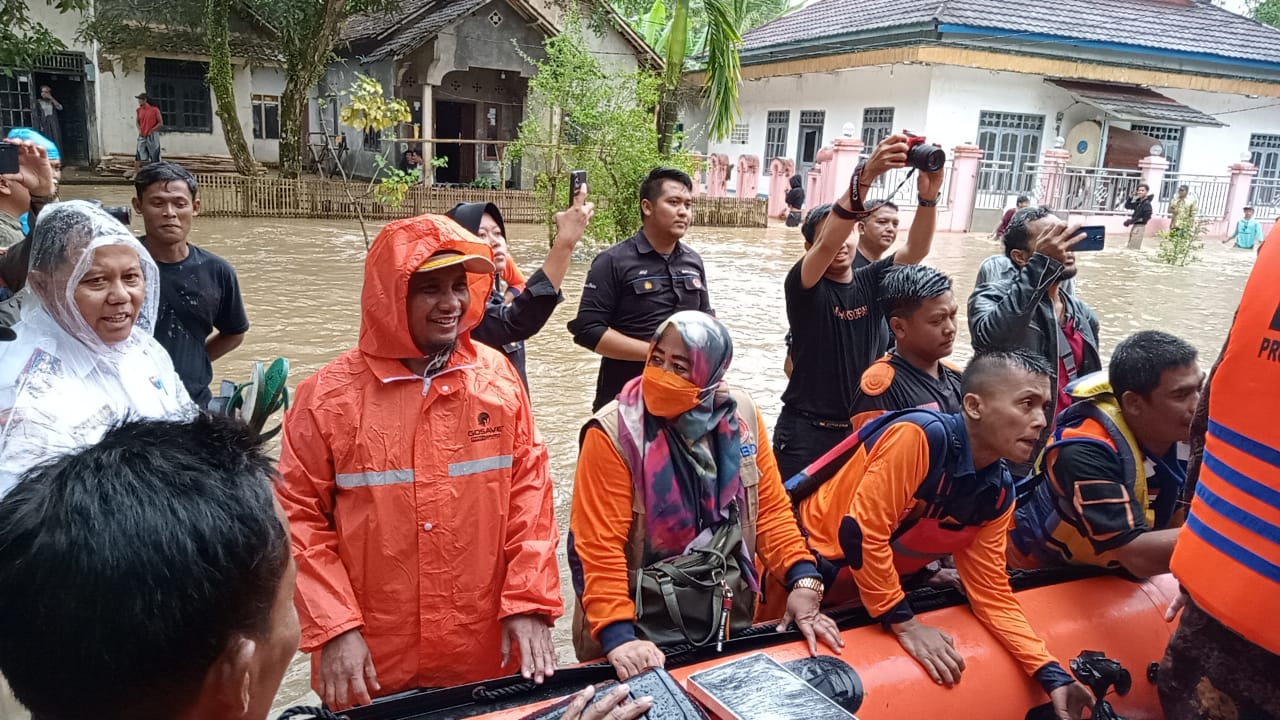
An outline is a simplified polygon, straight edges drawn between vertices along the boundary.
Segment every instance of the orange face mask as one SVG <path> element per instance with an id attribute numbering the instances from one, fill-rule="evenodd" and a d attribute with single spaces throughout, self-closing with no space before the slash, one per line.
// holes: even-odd
<path id="1" fill-rule="evenodd" d="M 684 378 L 674 373 L 655 366 L 646 366 L 642 375 L 641 386 L 645 407 L 650 414 L 664 418 L 674 418 L 696 407 L 700 403 L 701 388 Z"/>

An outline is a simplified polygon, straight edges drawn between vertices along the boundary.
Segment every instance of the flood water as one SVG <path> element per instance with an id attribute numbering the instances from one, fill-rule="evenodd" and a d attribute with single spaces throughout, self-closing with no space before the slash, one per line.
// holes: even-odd
<path id="1" fill-rule="evenodd" d="M 250 362 L 284 356 L 290 360 L 292 386 L 356 343 L 359 324 L 359 303 L 365 248 L 358 224 L 344 221 L 196 218 L 191 241 L 222 256 L 236 267 L 252 326 L 244 344 L 215 365 L 215 379 L 246 380 Z M 1253 252 L 1228 249 L 1215 242 L 1201 252 L 1201 260 L 1187 268 L 1170 268 L 1154 260 L 1154 237 L 1140 253 L 1123 249 L 1127 236 L 1111 236 L 1107 251 L 1078 254 L 1077 294 L 1092 306 L 1100 319 L 1104 360 L 1121 339 L 1139 329 L 1158 329 L 1181 336 L 1199 348 L 1205 370 L 1217 356 L 1253 260 Z M 786 324 L 782 281 L 803 250 L 800 233 L 778 225 L 767 229 L 693 228 L 688 239 L 704 258 L 713 306 L 734 337 L 736 354 L 728 379 L 750 391 L 771 424 L 778 413 L 786 380 L 782 370 Z M 573 317 L 590 257 L 576 257 L 565 284 L 565 300 L 542 332 L 528 343 L 528 373 L 535 417 L 550 451 L 557 513 L 563 532 L 567 527 L 579 428 L 590 414 L 598 356 L 574 344 L 564 324 Z M 952 275 L 962 314 L 954 359 L 961 364 L 971 355 L 964 306 L 981 260 L 1000 249 L 987 235 L 939 235 L 927 262 Z M 547 245 L 546 230 L 535 225 L 509 226 L 512 253 L 527 274 L 539 266 Z M 309 698 L 309 677 L 307 661 L 301 654 L 292 665 L 277 699 L 280 709 Z M 109 204 L 128 204 L 131 187 L 63 186 L 63 198 L 98 198 Z M 566 616 L 557 625 L 556 638 L 562 664 L 574 661 Z M 561 543 L 562 586 L 569 609 L 573 602 Z M 141 235 L 141 218 L 134 218 L 133 230 Z"/>

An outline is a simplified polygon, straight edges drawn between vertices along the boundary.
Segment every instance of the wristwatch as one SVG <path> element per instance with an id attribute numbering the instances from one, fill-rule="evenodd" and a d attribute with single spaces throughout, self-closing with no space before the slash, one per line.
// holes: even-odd
<path id="1" fill-rule="evenodd" d="M 802 589 L 808 589 L 817 592 L 819 604 L 822 600 L 824 595 L 824 585 L 822 579 L 815 577 L 803 577 L 793 583 L 791 590 Z"/>
<path id="2" fill-rule="evenodd" d="M 927 200 L 922 196 L 918 195 L 918 206 L 923 207 L 936 207 L 938 204 L 940 199 L 941 193 L 940 193 L 931 200 Z"/>

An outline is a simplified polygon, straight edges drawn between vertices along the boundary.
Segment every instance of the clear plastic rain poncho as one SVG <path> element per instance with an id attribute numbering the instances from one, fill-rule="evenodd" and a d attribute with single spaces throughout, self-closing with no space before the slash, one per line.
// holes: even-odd
<path id="1" fill-rule="evenodd" d="M 98 441 L 110 427 L 128 418 L 192 419 L 196 410 L 163 347 L 152 336 L 159 299 L 159 275 L 154 261 L 127 228 L 93 204 L 80 200 L 47 205 L 39 216 L 31 237 L 30 265 L 21 320 L 13 327 L 18 339 L 0 345 L 0 498 L 12 488 L 19 476 L 33 465 Z M 145 281 L 145 296 L 129 337 L 112 345 L 103 341 L 84 318 L 75 300 L 76 287 L 91 268 L 97 248 L 123 244 L 138 253 Z"/>

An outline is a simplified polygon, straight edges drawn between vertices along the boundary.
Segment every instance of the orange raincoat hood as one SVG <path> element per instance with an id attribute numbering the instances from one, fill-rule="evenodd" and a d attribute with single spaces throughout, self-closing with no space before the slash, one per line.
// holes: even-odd
<path id="1" fill-rule="evenodd" d="M 444 215 L 423 215 L 391 222 L 384 226 L 375 239 L 367 255 L 361 300 L 362 314 L 358 346 L 365 355 L 394 360 L 423 357 L 410 336 L 407 312 L 408 279 L 431 255 L 442 250 L 456 250 L 467 255 L 478 255 L 492 260 L 492 252 L 488 245 Z M 469 274 L 470 304 L 460 324 L 459 341 L 469 345 L 469 333 L 481 320 L 494 278 L 489 274 Z"/>

